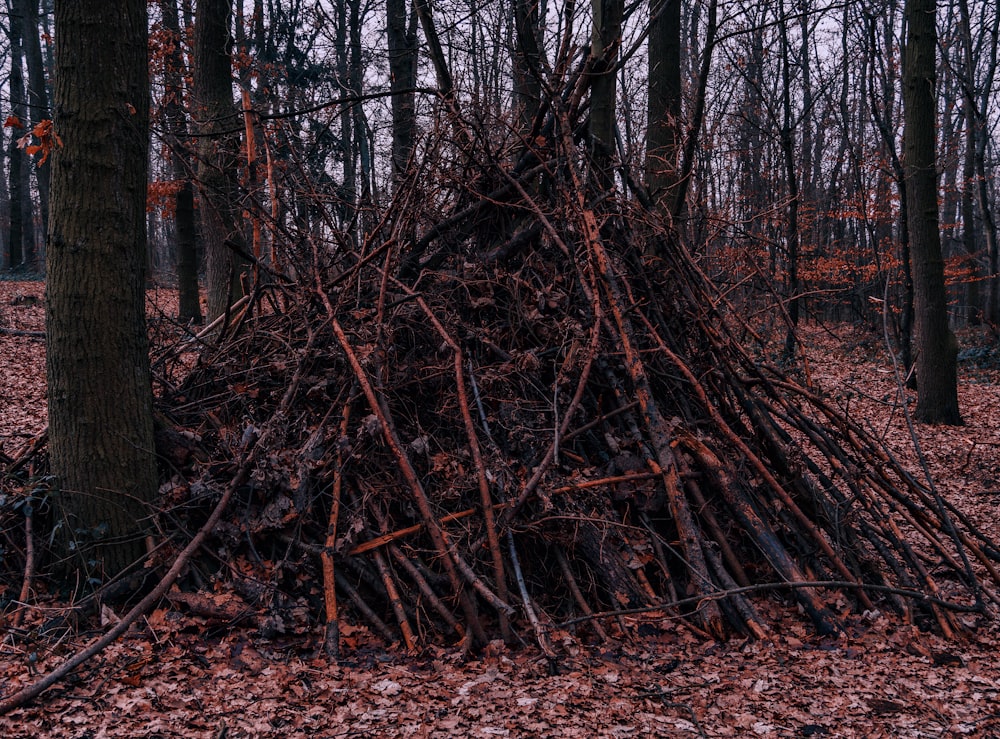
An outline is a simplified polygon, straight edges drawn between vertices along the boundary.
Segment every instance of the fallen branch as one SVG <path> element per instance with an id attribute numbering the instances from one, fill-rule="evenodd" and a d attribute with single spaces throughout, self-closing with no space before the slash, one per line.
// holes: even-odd
<path id="1" fill-rule="evenodd" d="M 23 337 L 35 338 L 42 339 L 46 339 L 46 333 L 43 331 L 37 331 L 13 329 L 4 327 L 0 327 L 0 334 Z"/>

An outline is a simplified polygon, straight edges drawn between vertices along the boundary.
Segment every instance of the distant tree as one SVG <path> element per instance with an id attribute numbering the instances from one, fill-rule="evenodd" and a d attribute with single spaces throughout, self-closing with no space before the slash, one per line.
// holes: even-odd
<path id="1" fill-rule="evenodd" d="M 62 539 L 71 549 L 70 565 L 78 565 L 85 578 L 115 576 L 145 553 L 144 532 L 157 485 L 153 440 L 152 392 L 144 311 L 145 217 L 148 158 L 149 93 L 146 1 L 55 0 L 54 131 L 62 141 L 52 154 L 51 211 L 47 248 L 47 284 L 46 297 L 49 452 L 62 522 Z"/>
<path id="2" fill-rule="evenodd" d="M 989 132 L 990 108 L 995 105 L 994 90 L 998 64 L 998 45 L 1000 41 L 1000 13 L 994 4 L 991 15 L 988 14 L 988 4 L 983 5 L 977 25 L 979 37 L 974 39 L 969 0 L 959 0 L 958 7 L 960 20 L 958 34 L 962 48 L 962 82 L 964 123 L 966 127 L 966 150 L 964 160 L 963 215 L 966 249 L 978 254 L 980 241 L 985 242 L 987 272 L 990 276 L 985 297 L 985 317 L 993 324 L 1000 322 L 1000 259 L 998 253 L 995 207 L 990 196 L 990 183 L 993 179 L 986 166 L 986 153 L 991 144 Z"/>
<path id="3" fill-rule="evenodd" d="M 800 179 L 804 173 L 808 174 L 808 167 L 800 167 L 805 148 L 796 144 L 796 129 L 800 122 L 799 117 L 793 114 L 792 67 L 788 22 L 783 0 L 779 0 L 778 10 L 779 52 L 781 63 L 781 104 L 779 141 L 785 170 L 785 185 L 787 196 L 785 230 L 785 285 L 789 326 L 786 335 L 784 353 L 787 359 L 794 355 L 796 343 L 795 332 L 799 321 L 800 305 L 798 294 L 799 288 L 800 232 L 799 219 L 801 207 Z M 802 90 L 807 102 L 811 94 L 807 86 Z M 802 69 L 808 69 L 807 60 L 801 59 Z M 809 114 L 807 109 L 802 118 Z"/>
<path id="4" fill-rule="evenodd" d="M 230 305 L 245 293 L 244 281 L 249 273 L 246 239 L 240 227 L 238 197 L 238 167 L 242 121 L 234 104 L 232 65 L 231 0 L 197 0 L 194 40 L 193 110 L 192 115 L 200 134 L 197 177 L 203 240 L 206 258 L 207 319 L 211 321 L 225 314 Z"/>
<path id="5" fill-rule="evenodd" d="M 34 241 L 31 227 L 32 223 L 29 181 L 28 161 L 23 149 L 18 142 L 28 131 L 28 120 L 23 67 L 22 40 L 22 24 L 16 21 L 8 24 L 8 38 L 10 46 L 10 71 L 8 83 L 11 103 L 9 125 L 13 130 L 8 149 L 9 164 L 8 179 L 10 203 L 9 234 L 9 255 L 8 264 L 12 267 L 31 265 L 34 260 Z M 12 17 L 20 11 L 15 2 L 7 1 L 8 16 Z"/>
<path id="6" fill-rule="evenodd" d="M 878 133 L 878 157 L 889 165 L 880 170 L 876 190 L 877 203 L 891 203 L 889 175 L 898 195 L 898 250 L 902 276 L 898 299 L 898 327 L 900 359 L 908 378 L 908 385 L 914 389 L 912 331 L 914 319 L 912 264 L 910 253 L 905 170 L 900 156 L 895 123 L 899 106 L 899 86 L 895 75 L 900 74 L 894 58 L 879 58 L 878 49 L 889 55 L 894 47 L 894 30 L 899 7 L 895 0 L 885 7 L 865 14 L 865 32 L 867 40 L 864 57 L 868 97 L 867 106 Z M 878 246 L 891 241 L 891 228 L 883 219 L 882 228 L 876 231 Z M 847 88 L 851 81 L 845 73 L 843 97 L 847 96 Z"/>
<path id="7" fill-rule="evenodd" d="M 678 134 L 681 114 L 681 0 L 651 0 L 648 48 L 648 91 L 646 149 L 646 184 L 654 201 L 663 203 L 668 211 L 672 211 L 677 181 Z"/>
<path id="8" fill-rule="evenodd" d="M 40 40 L 39 19 L 39 0 L 16 0 L 22 23 L 22 43 L 28 76 L 27 96 L 29 105 L 28 116 L 31 124 L 35 125 L 49 117 L 48 89 Z M 42 153 L 35 156 L 34 171 L 38 195 L 40 220 L 43 234 L 47 233 L 49 204 L 50 180 L 50 167 L 48 161 L 41 162 Z"/>
<path id="9" fill-rule="evenodd" d="M 617 99 L 617 82 L 616 65 L 618 61 L 622 39 L 623 0 L 592 0 L 593 25 L 591 42 L 592 72 L 589 134 L 593 169 L 599 186 L 602 190 L 610 190 L 614 183 L 613 165 L 614 160 Z"/>
<path id="10" fill-rule="evenodd" d="M 198 278 L 198 262 L 194 200 L 186 114 L 184 104 L 184 78 L 187 72 L 182 51 L 182 41 L 176 0 L 160 0 L 161 22 L 168 46 L 164 63 L 164 99 L 162 105 L 172 175 L 178 187 L 175 197 L 174 211 L 179 308 L 178 315 L 180 320 L 200 324 L 203 319 L 201 309 Z"/>
<path id="11" fill-rule="evenodd" d="M 386 16 L 392 116 L 392 177 L 397 183 L 407 170 L 415 143 L 416 122 L 415 98 L 417 50 L 417 15 L 412 6 L 403 0 L 386 0 Z"/>
<path id="12" fill-rule="evenodd" d="M 913 270 L 915 315 L 918 346 L 916 365 L 918 396 L 915 417 L 929 423 L 962 424 L 957 397 L 957 342 L 949 327 L 939 224 L 936 161 L 936 0 L 906 0 L 907 35 L 904 74 L 904 138 L 908 227 Z"/>

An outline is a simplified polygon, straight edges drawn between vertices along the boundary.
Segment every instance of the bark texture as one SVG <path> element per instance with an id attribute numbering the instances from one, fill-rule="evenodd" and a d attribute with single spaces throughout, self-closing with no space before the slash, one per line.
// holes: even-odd
<path id="1" fill-rule="evenodd" d="M 614 187 L 614 166 L 617 89 L 616 67 L 621 43 L 623 8 L 621 0 L 592 0 L 593 26 L 591 44 L 592 67 L 590 118 L 590 140 L 592 152 L 593 168 L 599 189 L 607 191 Z"/>
<path id="2" fill-rule="evenodd" d="M 183 79 L 187 72 L 181 48 L 181 33 L 176 0 L 159 0 L 163 26 L 174 42 L 166 66 L 163 112 L 168 133 L 168 142 L 172 176 L 180 184 L 175 199 L 176 254 L 179 307 L 179 319 L 185 322 L 202 323 L 198 276 L 198 263 L 193 186 L 191 180 L 191 168 L 187 125 L 183 95 Z"/>
<path id="3" fill-rule="evenodd" d="M 153 443 L 152 398 L 144 313 L 145 217 L 149 99 L 147 60 L 147 12 L 144 0 L 125 0 L 111 5 L 101 0 L 59 0 L 55 3 L 56 39 L 54 127 L 63 144 L 52 155 L 51 212 L 47 251 L 47 376 L 51 468 L 58 487 L 58 507 L 64 518 L 62 533 L 71 554 L 68 565 L 82 570 L 79 582 L 117 574 L 144 553 L 143 531 L 157 484 Z"/>
<path id="4" fill-rule="evenodd" d="M 387 0 L 386 7 L 387 32 L 392 114 L 392 168 L 394 181 L 398 181 L 405 173 L 415 144 L 415 97 L 417 50 L 417 17 L 415 12 L 406 13 L 409 4 L 402 0 Z"/>
<path id="5" fill-rule="evenodd" d="M 196 7 L 194 62 L 194 117 L 200 134 L 198 179 L 203 237 L 206 259 L 207 318 L 210 322 L 222 315 L 244 292 L 244 274 L 248 272 L 246 240 L 239 225 L 238 212 L 237 172 L 239 151 L 239 131 L 242 124 L 233 99 L 230 21 L 232 13 L 231 0 L 199 0 Z"/>
<path id="6" fill-rule="evenodd" d="M 908 0 L 906 6 L 908 28 L 904 77 L 904 132 L 906 188 L 909 237 L 913 270 L 916 329 L 919 350 L 916 359 L 918 398 L 915 415 L 921 420 L 930 423 L 961 424 L 957 395 L 957 342 L 948 325 L 948 311 L 939 226 L 936 165 L 936 108 L 935 104 L 936 62 L 936 0 Z"/>
<path id="7" fill-rule="evenodd" d="M 650 3 L 652 19 L 650 25 L 648 48 L 649 69 L 646 147 L 646 183 L 654 202 L 665 204 L 667 210 L 672 212 L 677 180 L 678 128 L 680 124 L 681 108 L 681 17 L 680 0 L 654 0 Z"/>

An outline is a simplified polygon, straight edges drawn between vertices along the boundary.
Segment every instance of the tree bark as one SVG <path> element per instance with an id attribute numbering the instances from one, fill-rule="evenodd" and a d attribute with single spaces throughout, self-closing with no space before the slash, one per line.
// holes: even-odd
<path id="1" fill-rule="evenodd" d="M 18 0 L 22 11 L 23 48 L 28 76 L 29 116 L 32 126 L 50 117 L 44 65 L 40 42 L 39 25 L 38 0 Z M 48 230 L 50 187 L 50 165 L 48 161 L 41 163 L 41 153 L 35 160 L 34 171 L 37 185 L 42 233 L 46 234 Z"/>
<path id="2" fill-rule="evenodd" d="M 187 72 L 181 47 L 182 40 L 176 0 L 159 0 L 163 29 L 169 34 L 173 44 L 167 59 L 164 83 L 165 100 L 163 106 L 172 176 L 180 186 L 175 196 L 176 264 L 179 306 L 178 317 L 180 321 L 200 324 L 204 321 L 201 309 L 198 276 L 198 260 L 194 202 L 187 124 L 183 96 L 183 80 Z"/>
<path id="3" fill-rule="evenodd" d="M 962 423 L 957 400 L 957 342 L 948 325 L 948 310 L 938 218 L 936 159 L 936 0 L 906 0 L 907 27 L 906 54 L 904 73 L 904 137 L 909 237 L 913 271 L 916 327 L 919 350 L 916 359 L 918 397 L 915 416 L 924 422 L 957 425 Z"/>
<path id="4" fill-rule="evenodd" d="M 239 226 L 237 203 L 238 163 L 241 122 L 233 98 L 230 21 L 232 13 L 231 0 L 197 0 L 194 48 L 194 117 L 200 135 L 199 144 L 198 189 L 206 263 L 207 319 L 211 322 L 220 316 L 245 293 L 244 277 L 249 274 L 245 236 Z"/>
<path id="5" fill-rule="evenodd" d="M 30 264 L 33 258 L 32 242 L 28 238 L 31 224 L 30 207 L 25 208 L 25 203 L 29 196 L 29 189 L 26 184 L 27 176 L 27 158 L 23 150 L 18 145 L 18 140 L 28 132 L 22 61 L 21 38 L 21 23 L 11 22 L 8 29 L 8 38 L 10 46 L 10 58 L 9 91 L 11 102 L 11 114 L 23 125 L 12 128 L 12 136 L 8 146 L 9 167 L 8 175 L 10 203 L 9 246 L 9 267 L 14 268 Z M 19 10 L 15 2 L 7 4 L 9 16 Z"/>
<path id="6" fill-rule="evenodd" d="M 592 164 L 598 187 L 605 192 L 611 190 L 614 184 L 613 164 L 614 160 L 617 93 L 616 67 L 621 43 L 623 8 L 622 0 L 592 0 L 593 22 L 591 45 L 592 64 L 591 69 L 590 140 Z"/>
<path id="7" fill-rule="evenodd" d="M 117 574 L 140 558 L 145 550 L 143 536 L 157 487 L 153 440 L 151 378 L 144 316 L 145 214 L 148 156 L 149 90 L 147 60 L 147 14 L 145 1 L 55 0 L 55 131 L 63 143 L 52 155 L 52 206 L 47 251 L 47 369 L 50 461 L 57 487 L 63 544 L 70 546 L 68 564 L 80 567 L 79 584 Z"/>
<path id="8" fill-rule="evenodd" d="M 415 97 L 417 46 L 417 16 L 412 6 L 408 16 L 406 0 L 387 0 L 386 9 L 392 116 L 392 165 L 393 181 L 398 182 L 406 173 L 415 143 Z"/>
<path id="9" fill-rule="evenodd" d="M 652 0 L 650 4 L 651 19 L 648 43 L 648 90 L 646 152 L 645 168 L 647 188 L 654 202 L 663 204 L 668 213 L 673 203 L 677 184 L 678 154 L 678 136 L 681 112 L 681 0 Z"/>

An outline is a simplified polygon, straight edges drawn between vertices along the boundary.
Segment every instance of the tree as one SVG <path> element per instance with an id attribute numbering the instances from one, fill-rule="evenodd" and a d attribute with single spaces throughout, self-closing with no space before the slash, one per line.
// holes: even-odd
<path id="1" fill-rule="evenodd" d="M 672 210 L 677 182 L 677 169 L 678 129 L 681 112 L 681 0 L 654 0 L 650 4 L 651 15 L 648 45 L 648 119 L 646 139 L 646 185 L 654 201 L 665 203 L 668 211 Z"/>
<path id="2" fill-rule="evenodd" d="M 386 17 L 392 113 L 392 176 L 396 183 L 406 174 L 415 142 L 415 97 L 417 50 L 417 17 L 412 5 L 408 16 L 406 0 L 386 0 Z"/>
<path id="3" fill-rule="evenodd" d="M 194 51 L 194 104 L 193 117 L 198 124 L 199 144 L 198 182 L 202 228 L 206 259 L 207 316 L 210 322 L 222 315 L 245 292 L 244 279 L 248 266 L 246 240 L 239 226 L 237 197 L 240 120 L 233 99 L 230 22 L 232 13 L 231 0 L 199 0 L 196 7 Z"/>
<path id="4" fill-rule="evenodd" d="M 904 74 L 904 139 L 908 224 L 914 284 L 914 298 L 918 352 L 916 359 L 918 394 L 916 417 L 928 423 L 961 424 L 957 395 L 957 342 L 949 327 L 938 214 L 936 159 L 936 0 L 906 0 L 907 35 Z"/>
<path id="5" fill-rule="evenodd" d="M 514 108 L 517 116 L 519 132 L 523 135 L 528 135 L 541 102 L 541 40 L 542 30 L 539 20 L 539 3 L 534 0 L 514 0 L 513 13 L 514 35 L 515 39 L 513 61 L 513 92 Z"/>
<path id="6" fill-rule="evenodd" d="M 109 577 L 119 573 L 143 555 L 148 506 L 158 490 L 153 443 L 152 396 L 144 311 L 145 220 L 149 95 L 147 61 L 147 13 L 145 0 L 125 0 L 110 5 L 102 0 L 56 0 L 55 9 L 54 129 L 62 143 L 52 154 L 51 211 L 47 248 L 47 368 L 50 459 L 62 521 L 62 538 L 88 577 Z"/>
<path id="7" fill-rule="evenodd" d="M 172 174 L 178 187 L 174 206 L 176 237 L 177 274 L 180 321 L 202 323 L 198 278 L 198 262 L 194 202 L 194 189 L 192 185 L 187 137 L 187 122 L 184 108 L 183 81 L 186 71 L 181 46 L 181 37 L 176 0 L 159 0 L 163 29 L 167 36 L 167 47 L 164 63 L 164 97 L 163 108 Z"/>
<path id="8" fill-rule="evenodd" d="M 49 118 L 48 94 L 39 34 L 39 25 L 38 0 L 15 0 L 15 6 L 22 15 L 23 47 L 28 75 L 28 86 L 29 118 L 33 126 Z M 39 153 L 34 160 L 36 165 L 34 170 L 37 187 L 42 234 L 47 233 L 50 183 L 50 169 L 47 161 L 40 161 L 43 154 Z"/>
<path id="9" fill-rule="evenodd" d="M 799 224 L 800 202 L 800 181 L 799 161 L 803 154 L 802 147 L 796 148 L 795 126 L 798 122 L 793 115 L 792 109 L 791 60 L 788 33 L 788 23 L 783 0 L 778 5 L 778 25 L 782 83 L 780 127 L 779 139 L 785 167 L 785 176 L 788 201 L 785 228 L 785 274 L 788 323 L 784 352 L 787 359 L 794 355 L 796 342 L 795 331 L 798 325 L 800 304 L 797 293 L 800 287 L 798 276 L 800 243 Z M 810 93 L 807 86 L 804 90 L 805 100 L 808 105 Z M 804 57 L 801 61 L 804 70 L 809 67 Z M 803 118 L 809 113 L 805 109 Z"/>
<path id="10" fill-rule="evenodd" d="M 14 268 L 23 265 L 31 266 L 34 259 L 34 237 L 31 227 L 32 222 L 29 183 L 28 160 L 18 141 L 26 133 L 27 113 L 25 99 L 26 95 L 22 63 L 21 24 L 15 20 L 9 24 L 10 60 L 9 92 L 11 101 L 11 125 L 13 134 L 8 146 L 9 168 L 8 172 L 10 204 L 9 265 Z M 15 4 L 8 2 L 8 14 L 12 16 L 17 9 Z"/>
<path id="11" fill-rule="evenodd" d="M 590 140 L 593 169 L 600 189 L 606 192 L 613 187 L 613 163 L 614 159 L 617 97 L 617 82 L 616 69 L 622 38 L 623 3 L 619 0 L 592 0 L 593 24 L 591 43 L 592 72 L 590 115 Z"/>

